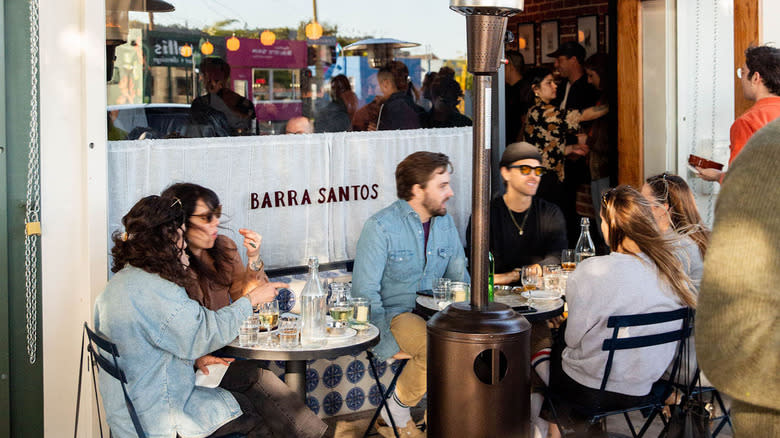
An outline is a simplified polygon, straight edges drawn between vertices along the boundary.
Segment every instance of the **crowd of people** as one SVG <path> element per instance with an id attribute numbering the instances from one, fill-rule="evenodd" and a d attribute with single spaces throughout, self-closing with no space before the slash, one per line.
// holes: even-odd
<path id="1" fill-rule="evenodd" d="M 561 251 L 572 246 L 568 178 L 577 173 L 599 187 L 593 199 L 606 254 L 581 261 L 566 283 L 567 317 L 533 325 L 531 339 L 534 392 L 531 405 L 534 436 L 558 436 L 541 404 L 544 387 L 561 398 L 611 410 L 635 405 L 648 397 L 652 385 L 666 373 L 675 354 L 674 344 L 623 354 L 603 392 L 598 389 L 607 357 L 601 346 L 608 334 L 607 320 L 611 315 L 649 313 L 686 307 L 698 310 L 695 348 L 711 383 L 733 397 L 736 428 L 761 436 L 778 431 L 777 378 L 762 378 L 777 368 L 777 354 L 762 354 L 762 348 L 776 346 L 777 295 L 772 293 L 777 283 L 778 192 L 755 182 L 775 180 L 780 122 L 774 112 L 780 75 L 780 51 L 763 47 L 749 49 L 741 75 L 745 94 L 756 97 L 757 105 L 732 126 L 732 139 L 746 140 L 732 145 L 733 165 L 724 175 L 711 175 L 723 183 L 712 233 L 701 219 L 691 189 L 683 178 L 667 172 L 647 178 L 640 190 L 624 185 L 610 188 L 597 182 L 608 178 L 609 150 L 597 122 L 586 128 L 588 138 L 573 140 L 583 122 L 605 116 L 606 59 L 598 54 L 584 62 L 580 45 L 563 43 L 557 52 L 556 64 L 566 82 L 558 88 L 549 69 L 537 68 L 514 75 L 512 89 L 523 80 L 535 98 L 517 135 L 525 139 L 506 146 L 499 169 L 506 191 L 491 201 L 490 249 L 495 259 L 495 284 L 518 284 L 522 266 L 560 263 Z M 219 232 L 221 205 L 216 193 L 196 184 L 180 183 L 140 200 L 122 219 L 124 230 L 113 233 L 113 276 L 95 304 L 94 328 L 117 344 L 143 427 L 152 435 L 223 436 L 238 432 L 251 437 L 322 436 L 327 428 L 278 378 L 254 361 L 237 361 L 211 354 L 235 339 L 239 326 L 257 304 L 273 300 L 281 283 L 269 282 L 260 254 L 261 236 L 249 229 L 239 229 L 248 263 L 242 263 L 237 244 Z M 367 219 L 356 246 L 352 293 L 371 302 L 371 321 L 380 330 L 380 342 L 373 350 L 378 359 L 409 359 L 381 415 L 387 425 L 392 414 L 399 431 L 380 426 L 382 435 L 424 436 L 409 412 L 427 394 L 427 337 L 425 320 L 414 312 L 417 291 L 431 289 L 435 278 L 470 282 L 467 254 L 446 204 L 455 194 L 450 183 L 453 165 L 444 153 L 417 151 L 400 162 L 395 169 L 397 200 Z M 346 112 L 333 123 L 361 118 L 367 129 L 399 129 L 460 119 L 453 105 L 461 95 L 445 72 L 430 78 L 422 95 L 431 102 L 429 112 L 416 104 L 402 63 L 392 63 L 379 71 L 379 84 L 385 96 L 375 107 L 377 118 L 368 105 L 357 110 L 346 81 L 334 77 L 334 105 L 327 112 Z M 101 374 L 101 389 L 110 427 L 119 436 L 134 430 L 118 382 Z M 194 382 L 195 368 L 207 373 L 211 364 L 228 365 L 228 372 L 218 388 L 197 387 Z M 739 293 L 756 300 L 755 306 L 741 306 Z M 743 134 L 745 124 L 758 133 Z M 588 434 L 601 433 L 584 424 Z"/>

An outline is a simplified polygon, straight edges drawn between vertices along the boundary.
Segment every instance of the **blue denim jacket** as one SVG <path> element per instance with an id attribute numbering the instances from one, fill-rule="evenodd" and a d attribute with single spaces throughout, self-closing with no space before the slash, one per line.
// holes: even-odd
<path id="1" fill-rule="evenodd" d="M 431 218 L 427 248 L 423 248 L 424 242 L 424 232 L 420 217 L 405 200 L 399 200 L 370 217 L 365 224 L 357 245 L 353 275 L 353 295 L 365 297 L 371 302 L 371 322 L 379 328 L 381 337 L 380 342 L 373 350 L 382 361 L 398 352 L 399 348 L 390 330 L 390 322 L 395 315 L 414 310 L 417 290 L 431 289 L 433 278 L 447 277 L 455 281 L 469 281 L 464 250 L 452 217 L 448 215 Z"/>
<path id="2" fill-rule="evenodd" d="M 129 265 L 112 277 L 103 293 L 96 300 L 94 311 L 94 328 L 117 344 L 120 356 L 119 363 L 127 377 L 129 394 L 139 415 L 142 426 L 150 437 L 196 437 L 208 436 L 225 423 L 240 416 L 242 412 L 234 397 L 226 389 L 195 387 L 194 359 L 223 347 L 237 336 L 241 323 L 252 313 L 252 305 L 247 297 L 217 311 L 210 311 L 189 298 L 183 288 L 158 276 Z M 126 408 L 120 383 L 101 371 L 100 387 L 108 423 L 114 437 L 135 437 L 135 431 Z"/>

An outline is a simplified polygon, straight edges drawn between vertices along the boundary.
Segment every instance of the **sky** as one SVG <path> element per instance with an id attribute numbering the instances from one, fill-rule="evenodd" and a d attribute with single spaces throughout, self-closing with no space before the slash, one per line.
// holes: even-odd
<path id="1" fill-rule="evenodd" d="M 318 22 L 338 25 L 340 35 L 348 36 L 359 35 L 393 38 L 420 43 L 420 47 L 409 49 L 412 54 L 427 54 L 426 47 L 430 48 L 435 55 L 444 59 L 463 58 L 466 52 L 465 18 L 449 9 L 449 0 L 317 0 Z M 311 20 L 313 12 L 312 0 L 165 0 L 177 7 L 175 12 L 155 14 L 154 19 L 157 24 L 186 24 L 192 28 L 201 28 L 226 19 L 237 19 L 236 28 L 247 28 L 280 27 L 285 26 L 296 28 L 299 22 Z M 134 13 L 130 18 L 146 21 L 146 13 Z"/>

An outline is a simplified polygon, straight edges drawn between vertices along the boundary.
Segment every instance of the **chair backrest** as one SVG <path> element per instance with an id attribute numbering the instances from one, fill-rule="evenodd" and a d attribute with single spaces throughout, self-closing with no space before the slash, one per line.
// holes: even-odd
<path id="1" fill-rule="evenodd" d="M 691 332 L 692 326 L 690 322 L 693 312 L 690 308 L 685 307 L 676 310 L 643 314 L 623 315 L 615 315 L 608 318 L 607 327 L 613 328 L 612 337 L 604 340 L 601 351 L 608 351 L 609 354 L 601 384 L 600 390 L 605 390 L 612 367 L 615 352 L 619 350 L 635 349 L 665 344 L 675 342 L 679 343 L 673 362 L 672 382 L 676 376 L 685 342 Z M 664 323 L 680 320 L 680 325 L 677 329 L 654 334 L 618 338 L 620 329 L 626 327 L 646 326 Z"/>
<path id="2" fill-rule="evenodd" d="M 126 387 L 127 381 L 126 375 L 119 365 L 117 360 L 120 356 L 116 345 L 107 338 L 91 330 L 85 321 L 84 329 L 88 339 L 87 350 L 90 356 L 93 373 L 93 386 L 95 384 L 96 366 L 107 373 L 120 382 L 122 389 L 127 409 L 139 438 L 144 438 L 146 437 Z M 110 358 L 101 354 L 100 350 L 106 352 Z M 96 396 L 97 402 L 97 387 L 95 386 Z"/>

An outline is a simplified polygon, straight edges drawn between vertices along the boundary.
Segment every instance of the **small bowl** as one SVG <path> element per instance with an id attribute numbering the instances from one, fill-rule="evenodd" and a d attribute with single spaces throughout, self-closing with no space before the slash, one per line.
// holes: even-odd
<path id="1" fill-rule="evenodd" d="M 512 292 L 513 287 L 506 285 L 496 285 L 493 287 L 494 295 L 498 296 L 502 296 L 511 294 Z"/>

